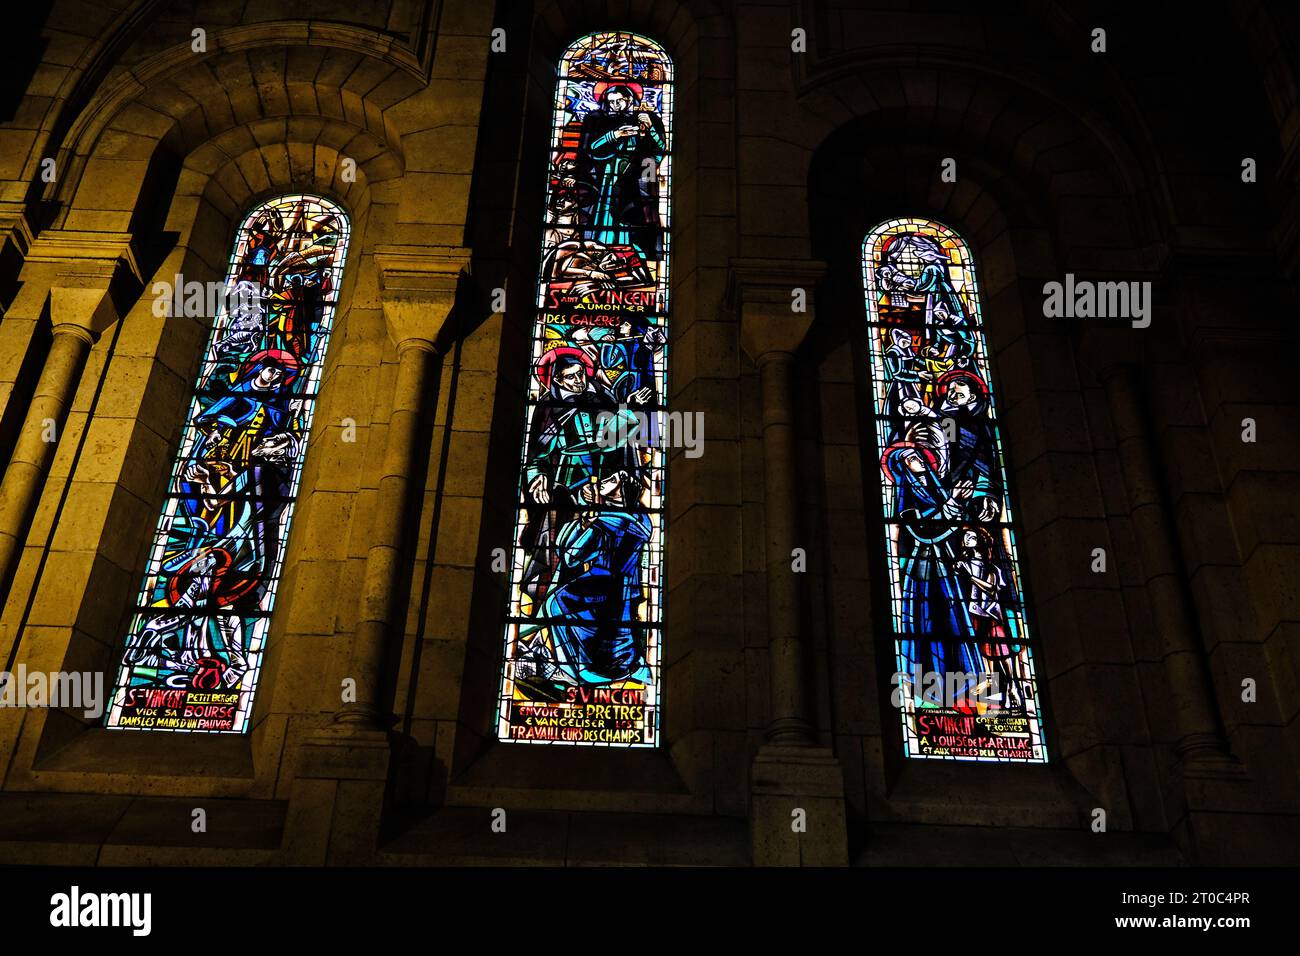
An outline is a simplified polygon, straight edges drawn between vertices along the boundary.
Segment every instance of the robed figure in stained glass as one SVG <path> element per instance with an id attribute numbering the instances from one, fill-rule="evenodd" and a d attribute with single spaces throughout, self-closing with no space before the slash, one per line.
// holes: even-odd
<path id="1" fill-rule="evenodd" d="M 243 732 L 247 727 L 283 560 L 320 371 L 331 329 L 334 294 L 346 251 L 347 223 L 340 209 L 321 197 L 291 196 L 266 202 L 247 216 L 239 231 L 227 279 L 237 296 L 215 319 L 155 540 L 107 722 L 111 728 L 222 732 Z"/>
<path id="2" fill-rule="evenodd" d="M 559 65 L 549 160 L 531 368 L 518 493 L 497 733 L 513 742 L 637 746 L 657 745 L 661 661 L 665 452 L 660 441 L 665 412 L 673 67 L 660 45 L 642 36 L 604 31 L 579 38 L 567 49 Z"/>
<path id="3" fill-rule="evenodd" d="M 876 442 L 880 462 L 890 604 L 906 755 L 941 759 L 1045 761 L 1032 652 L 1019 585 L 1014 538 L 973 267 L 967 245 L 945 227 L 924 220 L 900 219 L 880 225 L 863 243 L 863 274 L 868 308 Z"/>
<path id="4" fill-rule="evenodd" d="M 622 471 L 584 487 L 583 501 L 596 507 L 576 514 L 562 526 L 557 537 L 558 571 L 542 605 L 542 617 L 549 622 L 561 679 L 590 684 L 606 684 L 629 678 L 640 683 L 649 683 L 652 675 L 645 661 L 645 635 L 637 615 L 644 598 L 641 592 L 642 550 L 653 530 L 647 514 L 600 508 L 606 503 L 617 504 L 636 493 L 635 478 Z"/>
<path id="5" fill-rule="evenodd" d="M 936 468 L 936 459 L 924 449 L 904 443 L 889 450 L 883 468 L 896 487 L 895 516 L 899 522 L 899 571 L 901 578 L 901 600 L 900 617 L 903 654 L 913 666 L 911 672 L 946 673 L 956 666 L 966 672 L 977 672 L 979 656 L 971 641 L 962 641 L 975 633 L 958 573 L 954 536 L 958 533 L 954 519 L 961 514 L 964 500 L 970 496 L 970 488 L 963 484 L 950 493 Z M 959 649 L 954 656 L 949 649 L 955 643 Z"/>
<path id="6" fill-rule="evenodd" d="M 582 122 L 578 159 L 577 180 L 587 198 L 586 236 L 606 246 L 632 245 L 643 259 L 659 259 L 662 254 L 662 225 L 659 219 L 657 166 L 666 153 L 666 141 L 661 118 L 652 111 L 638 109 L 643 93 L 641 85 L 633 83 L 597 83 L 593 91 L 601 109 L 587 114 Z"/>
<path id="7" fill-rule="evenodd" d="M 535 372 L 546 389 L 547 400 L 536 408 L 530 431 L 525 479 L 532 505 L 521 542 L 529 555 L 523 585 L 539 621 L 548 621 L 556 666 L 545 668 L 547 677 L 565 682 L 607 683 L 640 672 L 639 681 L 649 678 L 642 659 L 644 644 L 637 619 L 641 580 L 642 548 L 651 535 L 647 515 L 619 510 L 637 506 L 645 487 L 641 452 L 626 440 L 612 391 L 595 376 L 596 366 L 583 349 L 563 347 L 546 351 Z"/>
<path id="8" fill-rule="evenodd" d="M 949 444 L 950 450 L 949 477 L 954 485 L 963 483 L 971 486 L 972 492 L 968 516 L 974 519 L 987 521 L 995 518 L 1001 511 L 1002 487 L 995 457 L 994 426 L 988 414 L 988 389 L 982 379 L 972 371 L 952 370 L 938 378 L 934 392 L 938 416 L 949 423 L 954 438 Z"/>

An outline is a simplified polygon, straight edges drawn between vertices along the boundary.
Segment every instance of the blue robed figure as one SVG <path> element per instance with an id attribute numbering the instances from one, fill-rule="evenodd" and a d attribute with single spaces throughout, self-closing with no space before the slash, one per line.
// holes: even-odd
<path id="1" fill-rule="evenodd" d="M 522 588 L 539 602 L 538 622 L 548 626 L 554 656 L 552 677 L 568 683 L 608 683 L 628 678 L 648 683 L 650 671 L 644 660 L 645 636 L 637 613 L 642 600 L 642 559 L 653 529 L 650 516 L 638 510 L 646 478 L 640 454 L 623 419 L 631 413 L 613 410 L 614 398 L 595 375 L 595 365 L 580 348 L 562 347 L 549 351 L 538 364 L 538 381 L 547 389 L 548 403 L 537 407 L 531 427 L 525 490 L 534 503 L 520 543 L 529 551 Z"/>
<path id="2" fill-rule="evenodd" d="M 556 581 L 543 604 L 543 615 L 549 621 L 557 665 L 570 677 L 582 683 L 608 683 L 626 678 L 647 683 L 651 674 L 644 660 L 644 643 L 636 610 L 643 597 L 640 587 L 642 551 L 653 531 L 648 514 L 618 511 L 591 512 L 566 524 L 557 538 L 559 567 Z"/>
<path id="3" fill-rule="evenodd" d="M 954 667 L 969 673 L 979 673 L 981 657 L 973 640 L 975 631 L 958 574 L 955 539 L 964 508 L 961 499 L 948 493 L 931 461 L 914 446 L 895 447 L 887 453 L 884 464 L 895 485 L 895 517 L 899 519 L 899 572 L 901 579 L 900 644 L 910 672 L 945 672 Z M 947 660 L 950 647 L 945 647 L 944 640 L 957 644 L 959 660 Z M 924 635 L 928 640 L 909 639 L 903 635 Z"/>

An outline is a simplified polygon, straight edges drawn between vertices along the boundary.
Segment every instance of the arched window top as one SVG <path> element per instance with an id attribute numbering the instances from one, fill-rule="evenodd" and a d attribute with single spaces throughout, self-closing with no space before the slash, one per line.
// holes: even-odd
<path id="1" fill-rule="evenodd" d="M 896 700 L 901 710 L 904 755 L 913 758 L 1000 762 L 1046 762 L 1042 709 L 1036 674 L 1037 647 L 1028 625 L 987 344 L 983 330 L 975 270 L 969 246 L 952 230 L 928 219 L 902 218 L 882 223 L 865 237 L 862 254 L 873 399 L 872 413 L 880 471 L 890 621 L 894 639 Z"/>
<path id="2" fill-rule="evenodd" d="M 863 245 L 863 267 L 867 290 L 877 289 L 883 293 L 907 291 L 902 276 L 920 276 L 928 265 L 941 267 L 946 272 L 954 294 L 935 303 L 955 311 L 965 322 L 977 326 L 981 323 L 975 270 L 968 244 L 957 232 L 935 221 L 916 218 L 898 218 L 881 223 L 866 236 Z M 872 314 L 871 321 L 904 320 L 907 313 L 891 313 L 884 316 Z M 891 287 L 890 274 L 897 274 L 898 278 Z M 881 269 L 892 270 L 884 275 L 876 275 Z"/>
<path id="3" fill-rule="evenodd" d="M 133 613 L 106 723 L 108 728 L 240 734 L 248 728 L 278 586 L 323 364 L 331 335 L 351 227 L 343 208 L 322 196 L 291 193 L 266 201 L 253 208 L 240 223 L 161 513 L 152 539 L 146 571 Z M 176 290 L 175 300 L 189 307 L 191 290 Z"/>
<path id="4" fill-rule="evenodd" d="M 662 647 L 667 324 L 672 126 L 672 64 L 658 43 L 636 34 L 614 31 L 588 35 L 570 46 L 559 63 L 554 105 L 527 405 L 497 721 L 499 739 L 524 743 L 646 747 L 658 745 Z"/>
<path id="5" fill-rule="evenodd" d="M 571 43 L 561 59 L 558 74 L 560 79 L 624 80 L 644 83 L 659 87 L 672 83 L 673 64 L 663 47 L 655 41 L 642 35 L 621 31 L 599 31 L 587 35 Z"/>

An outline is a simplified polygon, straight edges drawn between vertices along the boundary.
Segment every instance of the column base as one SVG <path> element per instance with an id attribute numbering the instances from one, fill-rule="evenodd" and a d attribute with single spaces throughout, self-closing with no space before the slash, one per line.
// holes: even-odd
<path id="1" fill-rule="evenodd" d="M 1165 800 L 1173 821 L 1171 830 L 1182 853 L 1194 865 L 1239 865 L 1242 859 L 1261 853 L 1269 841 L 1264 828 L 1251 825 L 1266 818 L 1275 826 L 1280 825 L 1279 817 L 1260 815 L 1261 793 L 1241 762 L 1223 750 L 1216 738 L 1209 735 L 1197 735 L 1180 741 L 1175 747 L 1179 756 L 1165 787 Z"/>
<path id="2" fill-rule="evenodd" d="M 1244 781 L 1248 778 L 1245 769 L 1238 759 L 1229 754 L 1220 738 L 1211 734 L 1194 734 L 1183 738 L 1174 746 L 1178 756 L 1177 771 L 1185 778 L 1194 780 Z"/>
<path id="3" fill-rule="evenodd" d="M 325 727 L 310 734 L 300 747 L 295 777 L 290 790 L 290 800 L 283 847 L 287 862 L 308 865 L 357 865 L 373 862 L 378 850 L 379 834 L 392 750 L 387 732 L 357 724 Z"/>
<path id="4" fill-rule="evenodd" d="M 765 744 L 756 754 L 751 768 L 750 819 L 752 862 L 757 866 L 847 866 L 848 848 L 843 771 L 831 750 L 817 747 Z"/>

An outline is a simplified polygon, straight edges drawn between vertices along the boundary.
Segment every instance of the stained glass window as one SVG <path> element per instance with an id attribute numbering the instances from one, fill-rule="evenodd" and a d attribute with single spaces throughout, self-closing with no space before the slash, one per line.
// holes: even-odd
<path id="1" fill-rule="evenodd" d="M 238 231 L 223 292 L 206 348 L 130 628 L 107 719 L 108 728 L 239 734 L 247 730 L 279 581 L 322 369 L 332 327 L 349 234 L 348 218 L 338 206 L 318 196 L 288 195 L 263 203 L 247 215 Z"/>
<path id="2" fill-rule="evenodd" d="M 1016 539 L 974 267 L 968 245 L 950 229 L 929 220 L 908 218 L 888 221 L 869 233 L 863 247 L 864 288 L 868 308 L 874 430 L 877 439 L 895 659 L 894 702 L 900 711 L 907 757 L 996 762 L 1046 762 L 1041 707 L 1035 672 L 1035 647 L 1026 622 Z"/>
<path id="3" fill-rule="evenodd" d="M 535 313 L 498 717 L 498 736 L 505 741 L 604 746 L 654 746 L 657 742 L 660 690 L 664 505 L 666 362 L 673 89 L 671 62 L 658 43 L 623 31 L 587 35 L 570 46 L 559 65 L 548 161 L 543 244 Z"/>

